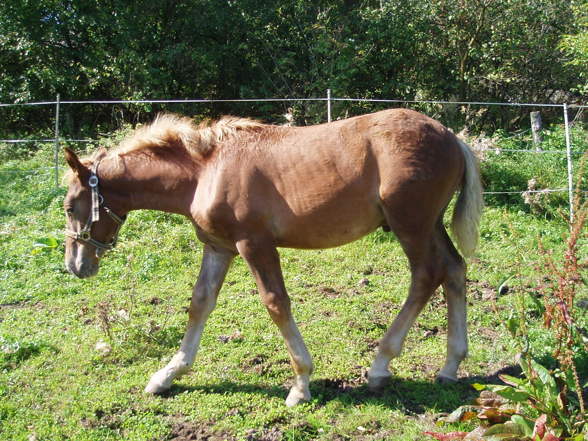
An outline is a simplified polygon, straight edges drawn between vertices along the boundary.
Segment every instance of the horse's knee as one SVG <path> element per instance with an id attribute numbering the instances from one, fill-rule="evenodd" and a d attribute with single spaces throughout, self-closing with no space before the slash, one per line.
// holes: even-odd
<path id="1" fill-rule="evenodd" d="M 412 277 L 411 290 L 416 292 L 423 293 L 432 294 L 437 287 L 443 282 L 444 275 L 443 268 L 439 266 L 437 262 L 431 262 L 427 264 L 423 264 L 416 268 L 413 268 L 412 273 Z M 428 301 L 429 295 L 426 298 Z"/>
<path id="2" fill-rule="evenodd" d="M 193 291 L 189 309 L 189 314 L 190 318 L 195 319 L 199 317 L 203 314 L 207 315 L 214 309 L 216 302 L 216 298 L 215 293 L 208 289 L 196 286 Z"/>

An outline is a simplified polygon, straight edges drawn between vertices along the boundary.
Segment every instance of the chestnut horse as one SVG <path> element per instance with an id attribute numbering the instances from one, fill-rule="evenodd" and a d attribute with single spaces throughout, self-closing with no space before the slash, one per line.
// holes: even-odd
<path id="1" fill-rule="evenodd" d="M 283 279 L 277 247 L 312 249 L 334 247 L 354 241 L 380 227 L 395 233 L 409 261 L 412 278 L 406 303 L 381 340 L 377 354 L 367 376 L 370 389 L 380 389 L 390 377 L 389 362 L 400 353 L 409 328 L 438 286 L 442 285 L 447 299 L 448 313 L 447 359 L 437 378 L 455 382 L 458 366 L 467 354 L 465 280 L 465 263 L 450 240 L 443 223 L 444 212 L 455 192 L 459 191 L 451 225 L 458 247 L 466 257 L 475 251 L 482 208 L 482 194 L 476 158 L 467 146 L 441 124 L 412 110 L 394 109 L 309 127 L 269 126 L 253 120 L 230 117 L 197 126 L 188 118 L 166 114 L 158 116 L 151 125 L 139 128 L 119 146 L 108 151 L 101 149 L 90 158 L 80 159 L 70 150 L 64 151 L 70 168 L 68 192 L 64 203 L 67 219 L 65 264 L 70 272 L 83 279 L 97 273 L 102 253 L 114 247 L 121 224 L 130 210 L 153 209 L 185 215 L 193 222 L 198 238 L 205 244 L 200 272 L 192 297 L 187 328 L 178 352 L 165 367 L 154 373 L 144 391 L 157 394 L 169 390 L 174 379 L 187 372 L 193 363 L 207 318 L 216 305 L 217 296 L 233 258 L 238 254 L 246 261 L 254 277 L 263 303 L 285 340 L 296 378 L 285 403 L 290 406 L 310 399 L 309 378 L 313 368 L 311 357 L 292 316 L 290 302 Z"/>

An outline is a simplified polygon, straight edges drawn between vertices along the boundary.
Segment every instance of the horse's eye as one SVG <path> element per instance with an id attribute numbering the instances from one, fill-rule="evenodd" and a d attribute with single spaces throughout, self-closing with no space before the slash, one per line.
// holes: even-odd
<path id="1" fill-rule="evenodd" d="M 74 211 L 73 207 L 67 207 L 66 210 L 67 215 L 71 216 L 72 214 L 73 216 Z"/>

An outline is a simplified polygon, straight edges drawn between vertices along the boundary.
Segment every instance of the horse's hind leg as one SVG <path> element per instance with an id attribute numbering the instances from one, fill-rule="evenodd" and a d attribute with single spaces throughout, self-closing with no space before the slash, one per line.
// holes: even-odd
<path id="1" fill-rule="evenodd" d="M 417 240 L 410 245 L 411 253 L 407 253 L 409 258 L 411 273 L 411 283 L 408 296 L 401 310 L 380 342 L 376 357 L 368 373 L 368 384 L 370 389 L 377 390 L 386 384 L 391 376 L 388 366 L 391 360 L 399 356 L 402 350 L 407 333 L 419 314 L 441 282 L 438 270 L 435 265 L 435 249 L 433 239 Z M 407 249 L 405 240 L 405 249 Z"/>
<path id="2" fill-rule="evenodd" d="M 449 239 L 442 224 L 438 222 L 430 235 L 398 235 L 409 259 L 412 278 L 408 297 L 400 312 L 381 341 L 377 355 L 368 373 L 370 389 L 377 390 L 387 382 L 391 375 L 388 367 L 391 359 L 400 356 L 406 335 L 419 314 L 439 285 L 443 284 L 448 300 L 448 347 L 447 362 L 439 375 L 440 379 L 455 380 L 457 369 L 467 350 L 467 338 L 465 328 L 465 265 Z"/>
<path id="3" fill-rule="evenodd" d="M 293 406 L 302 401 L 308 401 L 310 398 L 309 381 L 313 368 L 311 357 L 307 349 L 300 333 L 294 321 L 291 311 L 290 300 L 286 291 L 281 270 L 278 252 L 270 241 L 258 241 L 244 240 L 237 243 L 237 247 L 241 255 L 247 262 L 255 278 L 262 300 L 274 322 L 278 327 L 285 341 L 293 369 L 296 375 L 294 384 L 291 388 L 286 401 L 286 406 Z"/>
<path id="4" fill-rule="evenodd" d="M 234 257 L 231 253 L 217 251 L 207 245 L 204 249 L 200 273 L 196 284 L 194 288 L 189 311 L 189 318 L 188 325 L 179 350 L 165 367 L 156 372 L 151 378 L 144 392 L 157 394 L 167 391 L 171 386 L 174 379 L 186 373 L 193 364 L 199 345 L 201 337 L 206 321 L 216 304 L 217 297 L 229 267 Z"/>
<path id="5" fill-rule="evenodd" d="M 455 248 L 443 226 L 441 224 L 441 238 L 446 244 L 445 251 L 445 275 L 443 283 L 443 288 L 447 301 L 448 315 L 447 356 L 445 365 L 438 374 L 438 381 L 457 381 L 457 371 L 460 363 L 467 355 L 468 348 L 466 314 L 466 293 L 465 280 L 466 268 L 465 263 Z"/>

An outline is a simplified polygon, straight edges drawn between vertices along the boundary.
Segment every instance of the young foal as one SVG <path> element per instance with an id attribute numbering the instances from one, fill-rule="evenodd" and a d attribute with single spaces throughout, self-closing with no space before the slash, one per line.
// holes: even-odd
<path id="1" fill-rule="evenodd" d="M 72 170 L 65 206 L 67 214 L 66 267 L 79 278 L 95 275 L 102 254 L 115 245 L 118 230 L 129 210 L 152 209 L 182 214 L 191 219 L 204 248 L 200 273 L 193 292 L 187 329 L 179 350 L 167 365 L 153 375 L 145 390 L 151 394 L 169 390 L 174 379 L 187 372 L 193 363 L 207 318 L 215 306 L 217 296 L 232 260 L 238 253 L 246 260 L 257 284 L 263 302 L 285 340 L 295 374 L 295 381 L 285 403 L 290 406 L 310 398 L 309 377 L 313 368 L 311 358 L 292 316 L 289 298 L 284 285 L 277 246 L 308 249 L 334 247 L 356 240 L 379 227 L 394 231 L 408 258 L 412 277 L 407 300 L 380 343 L 378 352 L 368 374 L 371 389 L 381 388 L 392 375 L 388 369 L 391 359 L 399 355 L 409 328 L 438 286 L 443 285 L 448 305 L 447 360 L 438 377 L 443 380 L 456 380 L 458 366 L 467 353 L 465 279 L 465 264 L 449 238 L 442 222 L 444 211 L 456 190 L 460 190 L 451 225 L 461 253 L 469 256 L 475 251 L 482 200 L 477 163 L 472 152 L 447 129 L 430 118 L 411 110 L 395 109 L 312 127 L 276 127 L 250 120 L 226 117 L 211 125 L 196 127 L 189 119 L 171 115 L 159 116 L 151 125 L 138 130 L 118 147 L 108 152 L 102 149 L 90 159 L 80 160 L 68 149 L 65 157 Z"/>

